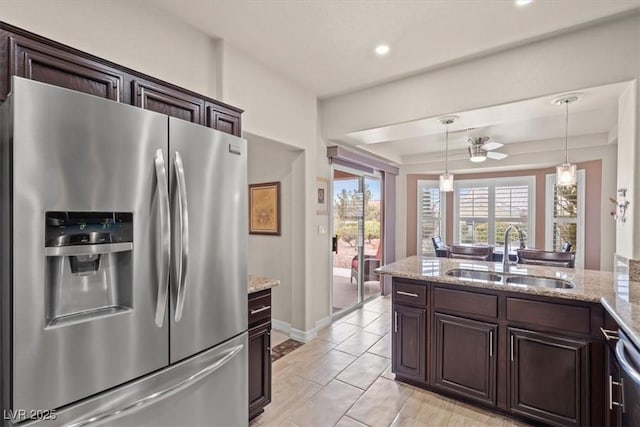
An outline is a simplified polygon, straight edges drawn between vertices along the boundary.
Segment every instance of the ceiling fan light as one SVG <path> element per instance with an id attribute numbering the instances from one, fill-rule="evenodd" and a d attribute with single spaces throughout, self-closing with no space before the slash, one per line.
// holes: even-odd
<path id="1" fill-rule="evenodd" d="M 556 186 L 571 186 L 576 184 L 577 173 L 575 164 L 564 163 L 556 167 Z"/>
<path id="2" fill-rule="evenodd" d="M 449 173 L 445 173 L 440 175 L 440 191 L 443 192 L 453 192 L 454 175 Z"/>
<path id="3" fill-rule="evenodd" d="M 469 152 L 470 156 L 470 161 L 477 163 L 482 162 L 486 160 L 486 153 L 482 148 L 481 150 L 480 145 L 476 144 L 472 144 L 472 145 L 468 147 Z"/>

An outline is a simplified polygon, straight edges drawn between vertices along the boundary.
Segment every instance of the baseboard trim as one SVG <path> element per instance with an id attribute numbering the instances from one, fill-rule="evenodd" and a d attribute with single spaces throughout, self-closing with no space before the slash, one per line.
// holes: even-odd
<path id="1" fill-rule="evenodd" d="M 271 321 L 272 325 L 272 329 L 274 329 L 280 332 L 287 334 L 289 334 L 292 328 L 291 329 L 291 324 L 277 319 L 272 319 Z"/>
<path id="2" fill-rule="evenodd" d="M 292 327 L 290 323 L 276 319 L 272 319 L 272 328 L 286 334 L 288 334 L 291 339 L 306 343 L 311 341 L 318 336 L 318 331 L 328 326 L 331 322 L 331 317 L 328 316 L 315 322 L 315 327 L 307 331 L 303 331 Z"/>

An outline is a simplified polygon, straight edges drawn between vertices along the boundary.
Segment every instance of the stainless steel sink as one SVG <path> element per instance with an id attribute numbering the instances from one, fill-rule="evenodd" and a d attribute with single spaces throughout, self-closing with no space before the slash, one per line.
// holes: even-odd
<path id="1" fill-rule="evenodd" d="M 565 280 L 560 279 L 539 277 L 529 276 L 511 276 L 506 278 L 505 282 L 509 285 L 524 285 L 528 286 L 541 287 L 561 289 L 572 289 L 576 287 L 572 282 Z"/>
<path id="2" fill-rule="evenodd" d="M 462 269 L 452 269 L 445 272 L 446 276 L 447 275 L 464 279 L 485 281 L 492 282 L 500 282 L 503 280 L 501 275 L 490 272 Z"/>
<path id="3" fill-rule="evenodd" d="M 445 271 L 445 275 L 473 281 L 480 281 L 498 283 L 504 283 L 508 285 L 522 285 L 536 287 L 540 287 L 560 289 L 572 289 L 576 287 L 572 282 L 561 279 L 522 275 L 515 276 L 507 275 L 491 272 L 456 268 Z"/>

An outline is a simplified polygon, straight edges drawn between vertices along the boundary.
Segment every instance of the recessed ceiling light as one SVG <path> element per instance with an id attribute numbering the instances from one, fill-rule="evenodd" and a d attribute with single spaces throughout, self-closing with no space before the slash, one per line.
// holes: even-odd
<path id="1" fill-rule="evenodd" d="M 384 56 L 388 54 L 390 50 L 390 48 L 388 45 L 384 44 L 381 44 L 377 46 L 376 45 L 375 52 L 378 56 Z"/>
<path id="2" fill-rule="evenodd" d="M 534 1 L 532 0 L 515 0 L 515 4 L 520 7 L 528 5 Z"/>

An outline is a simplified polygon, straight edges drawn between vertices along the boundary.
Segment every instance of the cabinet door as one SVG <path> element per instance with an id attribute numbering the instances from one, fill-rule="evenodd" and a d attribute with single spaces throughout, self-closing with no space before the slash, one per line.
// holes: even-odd
<path id="1" fill-rule="evenodd" d="M 145 109 L 157 112 L 198 124 L 203 124 L 204 106 L 204 101 L 201 99 L 171 88 L 144 81 L 136 81 L 132 81 L 132 103 L 136 106 Z"/>
<path id="2" fill-rule="evenodd" d="M 249 420 L 263 412 L 263 408 L 271 401 L 271 359 L 270 336 L 271 323 L 270 322 L 249 330 L 249 390 Z"/>
<path id="3" fill-rule="evenodd" d="M 471 399 L 492 405 L 496 405 L 497 331 L 497 325 L 443 314 L 435 313 L 435 371 L 433 379 L 435 386 Z"/>
<path id="4" fill-rule="evenodd" d="M 89 59 L 67 53 L 59 49 L 34 41 L 15 36 L 9 38 L 9 74 L 18 76 L 113 100 L 119 102 L 122 98 L 123 75 L 116 70 Z"/>
<path id="5" fill-rule="evenodd" d="M 206 126 L 210 127 L 223 132 L 238 136 L 241 136 L 241 122 L 240 113 L 234 111 L 215 104 L 207 103 L 206 110 Z"/>
<path id="6" fill-rule="evenodd" d="M 616 427 L 621 425 L 621 407 L 622 397 L 620 381 L 620 367 L 615 356 L 614 350 L 607 345 L 606 348 L 606 361 L 607 365 L 606 388 L 605 395 L 606 399 L 605 406 L 606 415 L 605 420 L 605 425 L 608 427 Z"/>
<path id="7" fill-rule="evenodd" d="M 393 305 L 392 365 L 392 371 L 398 375 L 422 383 L 426 382 L 426 326 L 427 318 L 425 309 L 421 309 L 399 305 Z"/>
<path id="8" fill-rule="evenodd" d="M 515 413 L 531 417 L 550 424 L 559 425 L 583 425 L 587 423 L 588 381 L 588 342 L 524 330 L 509 328 L 510 349 L 509 353 L 510 367 L 509 374 L 510 396 L 510 410 Z"/>

